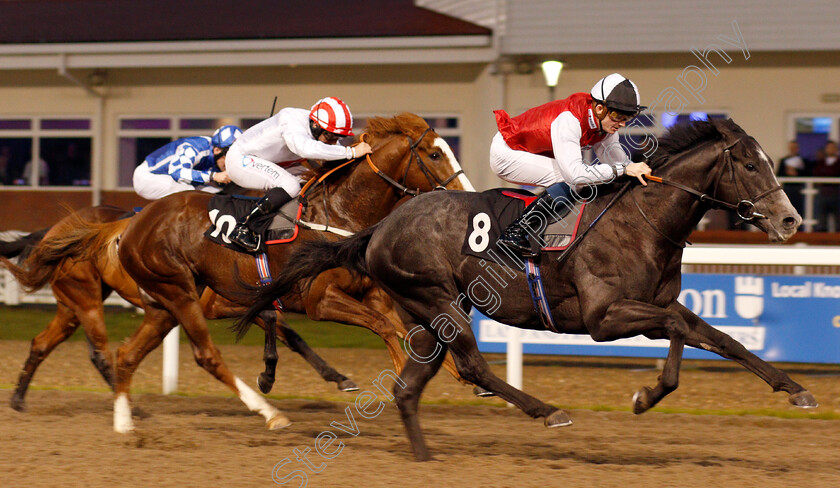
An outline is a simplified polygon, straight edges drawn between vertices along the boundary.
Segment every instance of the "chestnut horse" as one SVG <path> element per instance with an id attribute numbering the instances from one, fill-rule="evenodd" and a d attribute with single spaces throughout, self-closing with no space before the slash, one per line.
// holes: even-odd
<path id="1" fill-rule="evenodd" d="M 801 219 L 777 182 L 771 160 L 758 143 L 731 120 L 677 126 L 661 139 L 650 164 L 661 183 L 598 186 L 600 195 L 586 206 L 581 217 L 581 229 L 590 229 L 572 252 L 560 259 L 554 253 L 543 256 L 541 269 L 550 311 L 558 333 L 588 334 L 598 343 L 641 335 L 670 341 L 668 354 L 657 386 L 640 388 L 632 399 L 634 413 L 645 412 L 676 388 L 684 345 L 705 349 L 736 361 L 768 383 L 776 391 L 786 391 L 793 406 L 816 407 L 813 395 L 782 372 L 754 355 L 730 336 L 712 327 L 676 300 L 680 292 L 682 249 L 691 231 L 711 206 L 731 209 L 766 232 L 772 241 L 783 241 L 794 235 Z M 294 284 L 325 269 L 341 265 L 368 274 L 396 300 L 426 331 L 415 335 L 410 358 L 393 392 L 416 460 L 431 459 L 419 425 L 417 411 L 423 388 L 439 369 L 445 350 L 450 351 L 463 378 L 493 392 L 534 418 L 543 417 L 549 428 L 572 424 L 568 414 L 518 390 L 496 377 L 480 354 L 466 313 L 473 306 L 495 320 L 518 328 L 544 329 L 532 302 L 521 261 L 505 267 L 460 252 L 468 232 L 469 213 L 477 194 L 449 192 L 423 195 L 404 204 L 375 227 L 338 243 L 311 243 L 292 256 L 284 276 L 261 291 L 245 320 L 264 309 L 275 297 L 284 295 Z M 484 283 L 484 291 L 474 298 L 472 283 Z"/>
<path id="2" fill-rule="evenodd" d="M 66 252 L 54 245 L 66 234 L 73 231 L 78 220 L 101 223 L 114 222 L 110 230 L 117 234 L 124 229 L 133 213 L 116 207 L 98 206 L 79 210 L 50 227 L 0 244 L 0 264 L 10 271 L 25 290 L 32 292 L 49 283 L 57 305 L 56 314 L 44 330 L 32 340 L 29 355 L 20 373 L 17 386 L 10 402 L 12 408 L 19 411 L 25 410 L 25 395 L 36 370 L 56 346 L 68 339 L 81 324 L 90 347 L 90 359 L 108 384 L 113 389 L 113 362 L 108 342 L 102 302 L 114 291 L 133 305 L 143 307 L 137 284 L 123 271 L 115 252 L 89 252 L 90 260 L 71 259 Z M 261 327 L 276 334 L 266 334 L 267 338 L 264 356 L 266 371 L 260 374 L 260 383 L 265 384 L 273 383 L 277 354 L 274 339 L 278 337 L 288 347 L 299 354 L 327 381 L 334 381 L 342 391 L 353 391 L 358 389 L 353 381 L 336 371 L 311 349 L 301 337 L 281 320 L 276 320 L 274 311 L 260 315 L 256 322 Z M 219 297 L 209 288 L 202 295 L 202 305 L 206 319 L 228 318 L 240 315 L 245 308 Z M 19 267 L 6 259 L 19 254 L 26 259 Z"/>
<path id="3" fill-rule="evenodd" d="M 239 305 L 248 305 L 249 288 L 260 283 L 253 257 L 215 244 L 202 236 L 210 224 L 206 210 L 210 195 L 200 192 L 183 192 L 155 201 L 133 218 L 119 239 L 119 257 L 124 268 L 139 285 L 146 314 L 139 328 L 118 350 L 116 356 L 114 427 L 116 432 L 127 432 L 133 429 L 128 396 L 132 376 L 141 360 L 160 343 L 167 332 L 180 322 L 190 340 L 197 363 L 235 392 L 248 408 L 263 415 L 270 430 L 289 425 L 289 419 L 229 371 L 208 333 L 199 298 L 202 290 L 207 286 L 223 297 Z M 405 195 L 442 188 L 472 190 L 446 142 L 434 132 L 422 118 L 412 114 L 402 114 L 392 118 L 371 118 L 365 136 L 374 150 L 368 161 L 360 160 L 341 169 L 305 194 L 309 205 L 301 220 L 353 232 L 357 232 L 377 222 L 387 215 Z M 385 340 L 393 363 L 401 371 L 405 358 L 397 336 L 405 330 L 391 299 L 367 278 L 342 269 L 329 270 L 283 297 L 284 308 L 289 311 L 304 312 L 316 320 L 327 320 L 369 328 Z M 302 225 L 297 239 L 290 244 L 269 246 L 267 253 L 272 276 L 281 276 L 291 251 L 306 241 L 339 238 L 321 231 L 306 230 Z M 102 248 L 102 241 L 113 243 L 117 236 L 98 227 L 80 225 L 78 234 L 67 243 L 83 255 L 86 249 Z"/>

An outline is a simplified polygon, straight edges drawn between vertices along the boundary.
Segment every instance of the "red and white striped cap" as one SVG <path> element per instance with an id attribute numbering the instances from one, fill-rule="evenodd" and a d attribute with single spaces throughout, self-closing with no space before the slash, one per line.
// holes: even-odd
<path id="1" fill-rule="evenodd" d="M 346 104 L 341 100 L 335 97 L 327 97 L 320 100 L 313 105 L 310 112 L 310 119 L 316 122 L 320 127 L 329 132 L 345 136 L 353 136 L 352 128 L 353 124 L 352 114 Z"/>

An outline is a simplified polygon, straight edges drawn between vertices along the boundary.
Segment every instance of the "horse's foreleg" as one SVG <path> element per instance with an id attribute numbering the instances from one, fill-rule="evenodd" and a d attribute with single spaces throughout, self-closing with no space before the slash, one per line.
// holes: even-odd
<path id="1" fill-rule="evenodd" d="M 784 391 L 788 393 L 790 403 L 798 407 L 811 408 L 818 406 L 816 399 L 810 392 L 790 378 L 787 374 L 764 361 L 749 351 L 745 347 L 730 336 L 712 327 L 695 314 L 679 303 L 675 302 L 671 308 L 678 312 L 688 323 L 690 330 L 686 340 L 687 345 L 713 352 L 725 358 L 734 360 L 769 384 L 774 391 Z"/>
<path id="2" fill-rule="evenodd" d="M 29 355 L 19 376 L 17 386 L 9 404 L 15 411 L 25 411 L 25 394 L 37 368 L 46 358 L 57 345 L 63 342 L 73 334 L 79 325 L 79 321 L 73 312 L 65 305 L 59 302 L 56 316 L 51 320 L 46 329 L 37 335 L 32 341 Z"/>
<path id="3" fill-rule="evenodd" d="M 322 288 L 317 288 L 314 283 L 304 300 L 307 313 L 312 320 L 325 321 L 332 321 L 367 328 L 382 338 L 385 343 L 392 362 L 397 372 L 401 372 L 406 358 L 399 342 L 395 327 L 380 313 L 368 307 L 349 295 L 336 284 L 329 284 Z M 316 281 L 317 282 L 328 273 L 322 273 Z M 321 294 L 315 293 L 318 289 L 323 290 Z"/>
<path id="4" fill-rule="evenodd" d="M 336 383 L 339 390 L 347 392 L 360 390 L 355 382 L 340 373 L 330 365 L 322 358 L 292 329 L 286 324 L 280 321 L 277 330 L 279 339 L 290 349 L 298 354 L 313 367 L 325 381 Z"/>
<path id="5" fill-rule="evenodd" d="M 265 369 L 258 377 L 257 382 L 262 393 L 269 393 L 271 390 L 275 381 L 276 364 L 278 360 L 278 356 L 276 344 L 277 334 L 277 327 L 276 312 L 270 311 L 263 311 L 257 319 L 262 321 L 262 327 L 265 333 L 264 354 L 263 358 Z"/>
<path id="6" fill-rule="evenodd" d="M 670 340 L 668 355 L 658 382 L 654 388 L 644 387 L 633 396 L 633 411 L 637 414 L 643 413 L 654 406 L 663 398 L 678 387 L 680 366 L 686 338 L 688 326 L 680 314 L 651 304 L 632 300 L 620 300 L 609 305 L 605 314 L 599 322 L 591 318 L 587 322 L 590 334 L 595 341 L 601 342 L 647 334 L 653 331 L 659 331 Z"/>

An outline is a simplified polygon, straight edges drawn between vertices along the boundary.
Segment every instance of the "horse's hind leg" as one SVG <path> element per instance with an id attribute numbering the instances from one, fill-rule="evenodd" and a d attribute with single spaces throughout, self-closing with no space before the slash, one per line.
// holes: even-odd
<path id="1" fill-rule="evenodd" d="M 789 402 L 795 406 L 805 408 L 813 408 L 819 405 L 811 393 L 793 380 L 785 373 L 769 364 L 747 350 L 744 346 L 728 335 L 712 327 L 692 312 L 679 303 L 675 303 L 672 307 L 684 318 L 689 325 L 689 333 L 686 339 L 688 345 L 713 352 L 725 358 L 734 360 L 758 376 L 770 385 L 773 391 L 786 391 L 789 395 Z"/>
<path id="2" fill-rule="evenodd" d="M 168 311 L 152 306 L 146 306 L 144 319 L 136 331 L 117 349 L 115 365 L 115 379 L 114 430 L 118 433 L 126 433 L 135 429 L 131 415 L 129 395 L 132 377 L 140 363 L 146 355 L 160 345 L 166 335 L 177 323 Z"/>
<path id="3" fill-rule="evenodd" d="M 421 329 L 410 335 L 411 339 L 410 348 L 411 352 L 400 377 L 405 385 L 395 384 L 394 389 L 395 401 L 397 406 L 414 454 L 417 461 L 426 461 L 432 459 L 421 430 L 418 415 L 419 400 L 427 383 L 438 371 L 446 354 L 445 347 L 440 347 L 434 336 L 417 325 Z"/>
<path id="4" fill-rule="evenodd" d="M 382 289 L 371 284 L 371 288 L 365 295 L 362 301 L 363 304 L 380 313 L 394 326 L 397 336 L 402 339 L 406 339 L 409 335 L 405 323 L 396 310 L 393 300 Z M 458 381 L 463 384 L 469 383 L 458 374 L 457 369 L 451 356 L 448 352 L 441 366 L 454 377 Z M 487 395 L 478 395 L 481 396 L 492 396 L 492 392 Z"/>
<path id="5" fill-rule="evenodd" d="M 68 276 L 63 277 L 61 281 L 56 281 L 53 285 L 53 292 L 59 302 L 70 304 L 84 331 L 89 345 L 90 359 L 112 390 L 114 389 L 114 370 L 111 353 L 109 349 L 104 316 L 103 299 L 108 296 L 102 294 L 102 286 L 99 278 L 92 274 L 86 275 L 87 269 L 78 270 L 73 268 L 73 280 Z"/>
<path id="6" fill-rule="evenodd" d="M 45 330 L 38 334 L 32 341 L 29 355 L 20 374 L 15 391 L 10 401 L 11 407 L 18 411 L 25 411 L 25 396 L 36 369 L 58 344 L 62 343 L 74 333 L 80 323 L 73 312 L 66 306 L 59 302 L 56 314 Z"/>
<path id="7" fill-rule="evenodd" d="M 219 351 L 211 339 L 198 296 L 194 289 L 190 293 L 190 281 L 179 283 L 159 283 L 152 289 L 143 287 L 157 303 L 165 307 L 182 327 L 190 341 L 195 361 L 200 366 L 231 389 L 250 410 L 257 412 L 265 418 L 268 428 L 272 430 L 287 427 L 290 423 L 289 419 L 240 379 L 232 374 L 222 359 Z"/>
<path id="8" fill-rule="evenodd" d="M 408 291 L 421 299 L 407 298 L 400 301 L 409 313 L 418 318 L 420 323 L 431 324 L 424 327 L 437 336 L 439 342 L 448 344 L 460 376 L 471 383 L 494 393 L 500 398 L 516 406 L 533 418 L 544 418 L 545 425 L 549 427 L 569 426 L 572 422 L 567 413 L 513 387 L 493 374 L 487 362 L 480 353 L 467 316 L 454 310 L 450 304 L 458 302 L 455 296 L 448 297 L 443 295 L 429 298 L 428 294 L 437 293 L 446 286 L 423 286 L 422 280 L 418 280 L 414 288 Z M 457 289 L 453 284 L 452 289 Z"/>

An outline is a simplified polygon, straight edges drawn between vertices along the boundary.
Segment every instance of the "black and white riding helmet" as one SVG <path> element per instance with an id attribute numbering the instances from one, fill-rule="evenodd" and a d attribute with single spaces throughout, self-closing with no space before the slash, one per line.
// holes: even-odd
<path id="1" fill-rule="evenodd" d="M 596 83 L 591 90 L 591 94 L 594 100 L 607 106 L 608 108 L 633 115 L 637 115 L 648 107 L 639 105 L 641 103 L 639 92 L 636 86 L 632 81 L 617 73 L 613 73 L 603 78 Z"/>

